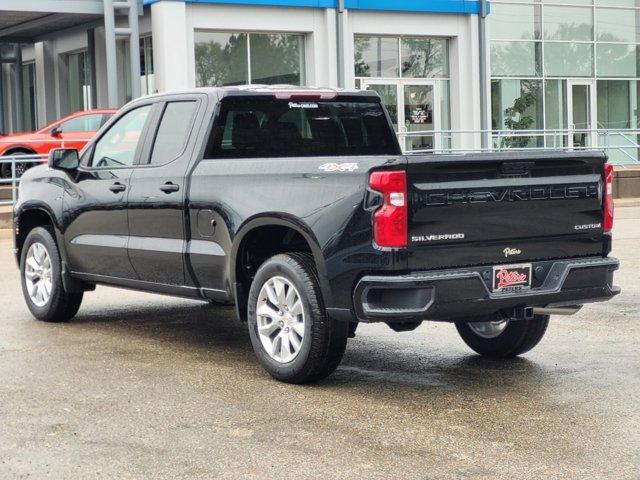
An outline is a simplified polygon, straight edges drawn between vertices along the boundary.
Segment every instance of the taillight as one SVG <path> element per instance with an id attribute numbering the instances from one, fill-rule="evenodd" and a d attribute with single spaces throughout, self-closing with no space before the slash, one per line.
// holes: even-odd
<path id="1" fill-rule="evenodd" d="M 402 248 L 407 246 L 408 226 L 407 185 L 405 171 L 380 171 L 371 173 L 369 184 L 370 188 L 381 193 L 383 197 L 382 206 L 374 213 L 373 222 L 374 241 L 379 247 L 396 248 Z"/>
<path id="2" fill-rule="evenodd" d="M 604 232 L 609 232 L 613 229 L 614 212 L 613 189 L 614 169 L 612 164 L 606 163 L 604 165 L 604 184 L 605 186 L 603 199 L 604 221 Z"/>

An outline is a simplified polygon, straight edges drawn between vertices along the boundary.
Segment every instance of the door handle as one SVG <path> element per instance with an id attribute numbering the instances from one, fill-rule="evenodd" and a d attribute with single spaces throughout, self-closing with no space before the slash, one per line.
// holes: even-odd
<path id="1" fill-rule="evenodd" d="M 122 192 L 126 190 L 126 186 L 118 182 L 117 182 L 109 186 L 109 190 L 113 192 L 114 193 L 118 193 Z"/>
<path id="2" fill-rule="evenodd" d="M 171 182 L 168 182 L 160 186 L 160 190 L 168 194 L 169 193 L 176 192 L 180 189 L 179 185 L 175 184 Z"/>

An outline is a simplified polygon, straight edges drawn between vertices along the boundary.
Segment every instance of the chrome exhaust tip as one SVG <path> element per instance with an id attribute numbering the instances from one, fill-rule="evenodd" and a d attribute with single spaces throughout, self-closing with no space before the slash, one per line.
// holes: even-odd
<path id="1" fill-rule="evenodd" d="M 534 314 L 543 315 L 572 315 L 578 312 L 582 307 L 582 305 L 573 305 L 575 306 L 557 307 L 534 307 L 533 310 Z"/>

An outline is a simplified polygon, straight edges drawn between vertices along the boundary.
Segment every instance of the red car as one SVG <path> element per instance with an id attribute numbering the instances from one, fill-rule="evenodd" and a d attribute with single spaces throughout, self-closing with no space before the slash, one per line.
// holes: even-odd
<path id="1" fill-rule="evenodd" d="M 0 136 L 0 156 L 19 155 L 29 154 L 34 155 L 41 155 L 44 162 L 51 149 L 62 148 L 73 148 L 79 150 L 93 137 L 95 133 L 117 110 L 113 109 L 104 109 L 100 110 L 88 110 L 75 113 L 54 122 L 32 133 L 23 133 L 4 136 Z M 16 163 L 16 176 L 21 176 L 24 171 L 38 162 L 32 162 Z M 2 178 L 11 178 L 11 164 L 2 162 L 0 172 Z"/>

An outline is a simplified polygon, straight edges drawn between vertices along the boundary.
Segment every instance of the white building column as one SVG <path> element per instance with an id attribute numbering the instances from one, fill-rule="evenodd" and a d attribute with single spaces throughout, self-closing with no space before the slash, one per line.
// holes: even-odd
<path id="1" fill-rule="evenodd" d="M 36 82 L 37 126 L 42 126 L 56 119 L 57 115 L 56 107 L 55 70 L 54 53 L 52 40 L 34 43 Z"/>
<path id="2" fill-rule="evenodd" d="M 172 90 L 189 88 L 189 56 L 188 41 L 189 35 L 185 2 L 161 1 L 151 5 L 153 53 L 155 82 L 157 90 L 161 92 Z"/>

